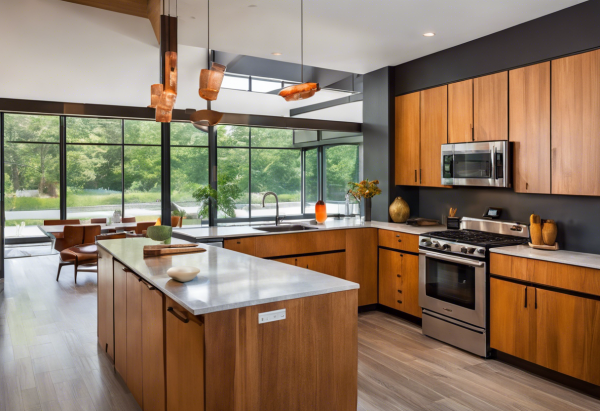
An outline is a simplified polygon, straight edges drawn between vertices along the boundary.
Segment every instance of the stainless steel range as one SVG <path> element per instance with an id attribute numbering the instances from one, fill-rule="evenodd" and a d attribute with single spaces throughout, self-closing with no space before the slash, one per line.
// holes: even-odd
<path id="1" fill-rule="evenodd" d="M 488 357 L 490 353 L 488 328 L 489 316 L 489 248 L 514 245 L 526 243 L 529 237 L 529 226 L 518 223 L 469 218 L 465 216 L 461 221 L 460 230 L 450 230 L 430 233 L 419 237 L 419 301 L 423 311 L 422 330 L 424 334 L 484 357 Z"/>

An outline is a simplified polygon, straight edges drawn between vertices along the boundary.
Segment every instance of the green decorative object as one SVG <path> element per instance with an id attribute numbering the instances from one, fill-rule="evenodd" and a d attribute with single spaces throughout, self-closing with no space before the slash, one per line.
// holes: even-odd
<path id="1" fill-rule="evenodd" d="M 147 228 L 147 236 L 153 240 L 158 241 L 164 241 L 170 239 L 172 234 L 172 226 L 164 226 L 151 226 Z"/>
<path id="2" fill-rule="evenodd" d="M 405 223 L 408 219 L 410 215 L 410 209 L 408 204 L 401 197 L 397 197 L 394 201 L 389 207 L 389 213 L 392 220 L 396 223 Z"/>

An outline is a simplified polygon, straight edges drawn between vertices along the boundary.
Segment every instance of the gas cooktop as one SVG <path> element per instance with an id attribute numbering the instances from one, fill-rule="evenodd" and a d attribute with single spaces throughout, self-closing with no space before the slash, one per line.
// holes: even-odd
<path id="1" fill-rule="evenodd" d="M 426 234 L 431 238 L 435 238 L 454 241 L 482 247 L 492 247 L 516 245 L 522 244 L 527 240 L 519 237 L 472 230 L 448 230 L 446 231 L 434 232 Z"/>

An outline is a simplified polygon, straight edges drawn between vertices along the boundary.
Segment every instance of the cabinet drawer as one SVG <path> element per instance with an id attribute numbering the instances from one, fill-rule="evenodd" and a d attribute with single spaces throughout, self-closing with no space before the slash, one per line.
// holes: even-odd
<path id="1" fill-rule="evenodd" d="M 331 253 L 307 256 L 302 256 L 277 259 L 273 260 L 283 263 L 296 266 L 340 278 L 345 278 L 346 256 L 346 252 L 337 252 L 335 253 Z"/>
<path id="2" fill-rule="evenodd" d="M 418 253 L 418 236 L 416 235 L 397 232 L 385 230 L 379 230 L 378 239 L 379 246 L 412 252 Z"/>
<path id="3" fill-rule="evenodd" d="M 255 254 L 255 237 L 245 237 L 247 238 L 228 239 L 224 240 L 224 248 L 227 249 L 254 256 Z"/>
<path id="4" fill-rule="evenodd" d="M 506 255 L 492 253 L 490 257 L 490 273 L 496 275 L 526 281 L 530 281 L 530 266 L 533 262 L 533 260 L 529 260 L 525 258 L 508 256 Z"/>
<path id="5" fill-rule="evenodd" d="M 600 270 L 538 260 L 529 260 L 529 263 L 532 267 L 530 281 L 534 283 L 578 292 L 600 296 Z"/>
<path id="6" fill-rule="evenodd" d="M 322 252 L 345 250 L 345 230 L 333 230 L 322 232 L 313 232 L 255 237 L 256 253 L 256 257 L 270 257 L 300 255 Z"/>

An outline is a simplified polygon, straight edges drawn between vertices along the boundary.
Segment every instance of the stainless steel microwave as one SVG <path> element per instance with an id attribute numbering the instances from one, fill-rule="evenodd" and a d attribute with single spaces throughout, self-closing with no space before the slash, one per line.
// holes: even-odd
<path id="1" fill-rule="evenodd" d="M 441 185 L 466 186 L 511 187 L 512 154 L 511 145 L 508 141 L 490 141 L 488 142 L 477 142 L 450 144 L 442 144 L 441 157 Z"/>

